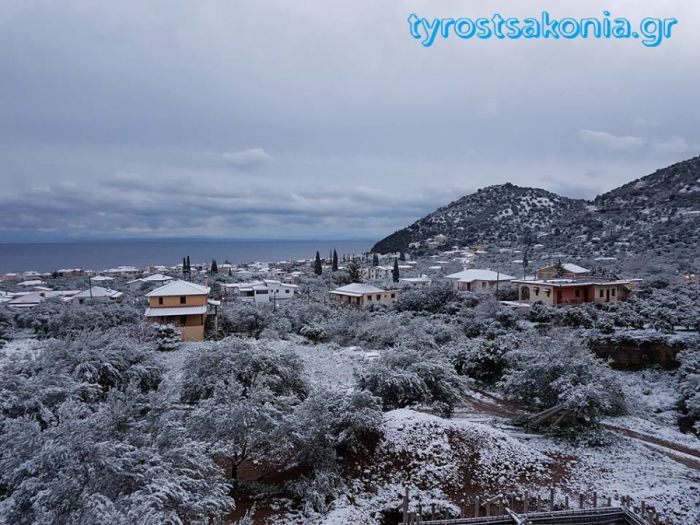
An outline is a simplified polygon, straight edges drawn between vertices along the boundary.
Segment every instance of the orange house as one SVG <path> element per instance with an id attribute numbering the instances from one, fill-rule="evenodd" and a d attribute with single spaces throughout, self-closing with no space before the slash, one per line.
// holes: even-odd
<path id="1" fill-rule="evenodd" d="M 573 305 L 585 303 L 593 303 L 600 304 L 625 299 L 629 293 L 629 286 L 634 281 L 626 280 L 610 280 L 590 278 L 585 280 L 559 279 L 513 280 L 512 283 L 518 285 L 519 301 L 533 303 L 538 301 L 551 305 Z"/>
<path id="2" fill-rule="evenodd" d="M 181 280 L 175 280 L 146 294 L 149 305 L 145 312 L 145 316 L 152 321 L 162 324 L 173 324 L 181 330 L 183 341 L 202 341 L 204 337 L 204 326 L 207 312 L 208 296 L 210 288 Z"/>

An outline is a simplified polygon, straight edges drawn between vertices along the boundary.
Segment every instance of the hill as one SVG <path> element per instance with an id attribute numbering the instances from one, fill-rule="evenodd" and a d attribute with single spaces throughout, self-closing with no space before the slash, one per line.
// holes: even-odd
<path id="1" fill-rule="evenodd" d="M 508 249 L 521 249 L 535 245 L 551 252 L 564 253 L 571 256 L 636 256 L 648 253 L 661 256 L 697 259 L 700 234 L 700 156 L 660 170 L 612 190 L 589 201 L 567 198 L 541 189 L 515 186 L 511 183 L 487 187 L 444 206 L 376 243 L 372 252 L 387 253 L 408 249 L 410 243 L 426 243 L 427 239 L 440 234 L 447 236 L 447 245 L 484 245 Z"/>

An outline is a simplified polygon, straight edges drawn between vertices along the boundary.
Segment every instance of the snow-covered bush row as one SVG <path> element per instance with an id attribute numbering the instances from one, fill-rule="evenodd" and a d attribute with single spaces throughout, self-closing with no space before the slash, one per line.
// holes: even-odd
<path id="1" fill-rule="evenodd" d="M 65 303 L 54 300 L 49 300 L 32 308 L 19 311 L 16 315 L 16 323 L 19 328 L 28 328 L 33 330 L 39 338 L 63 338 L 72 336 L 86 330 L 95 330 L 104 331 L 117 326 L 134 325 L 144 321 L 143 309 L 126 303 L 119 304 L 112 302 L 83 304 Z"/>
<path id="2" fill-rule="evenodd" d="M 205 520 L 228 513 L 233 504 L 220 469 L 213 463 L 203 444 L 188 437 L 181 413 L 164 409 L 158 391 L 163 371 L 150 345 L 133 342 L 123 330 L 111 330 L 103 334 L 87 333 L 71 341 L 47 342 L 37 360 L 30 357 L 7 361 L 0 370 L 0 396 L 3 400 L 0 413 L 0 514 L 6 523 L 126 524 L 131 523 L 181 523 Z"/>

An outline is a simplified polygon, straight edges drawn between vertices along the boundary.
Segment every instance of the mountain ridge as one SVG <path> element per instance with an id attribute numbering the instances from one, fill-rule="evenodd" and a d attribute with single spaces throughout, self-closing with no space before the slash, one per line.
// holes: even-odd
<path id="1" fill-rule="evenodd" d="M 447 246 L 484 244 L 512 248 L 524 248 L 536 244 L 567 253 L 578 253 L 586 249 L 593 252 L 636 255 L 651 251 L 672 250 L 674 246 L 696 250 L 700 243 L 700 155 L 661 169 L 617 187 L 590 200 L 569 198 L 544 189 L 518 186 L 508 183 L 485 187 L 443 206 L 377 242 L 371 251 L 381 253 L 406 251 L 412 243 L 425 244 L 427 240 L 437 235 L 447 236 Z"/>

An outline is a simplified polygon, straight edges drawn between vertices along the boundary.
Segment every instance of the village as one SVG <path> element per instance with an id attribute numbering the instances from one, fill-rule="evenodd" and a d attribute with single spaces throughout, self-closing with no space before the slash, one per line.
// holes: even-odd
<path id="1" fill-rule="evenodd" d="M 520 279 L 493 268 L 479 268 L 479 259 L 487 254 L 484 246 L 462 248 L 458 246 L 447 248 L 447 236 L 437 235 L 423 245 L 433 254 L 412 260 L 406 253 L 343 255 L 341 261 L 335 251 L 323 260 L 317 252 L 316 259 L 238 264 L 212 262 L 191 264 L 187 256 L 175 266 L 153 265 L 143 268 L 125 265 L 99 271 L 75 268 L 42 273 L 33 270 L 5 273 L 0 279 L 0 305 L 13 309 L 31 308 L 48 300 L 82 305 L 97 302 L 122 302 L 125 292 L 131 295 L 143 292 L 143 302 L 148 304 L 143 315 L 151 322 L 176 325 L 184 341 L 203 341 L 206 316 L 216 315 L 218 307 L 231 301 L 275 305 L 299 297 L 299 284 L 304 276 L 348 272 L 349 283 L 335 288 L 329 284 L 328 297 L 339 304 L 360 307 L 376 304 L 395 304 L 403 290 L 429 286 L 434 282 L 448 283 L 457 292 L 491 290 L 504 306 L 525 315 L 536 302 L 552 306 L 578 305 L 587 303 L 602 304 L 625 300 L 643 279 L 593 276 L 593 271 L 573 263 L 553 260 Z M 46 283 L 59 280 L 77 284 L 74 289 L 59 289 Z M 421 243 L 413 243 L 410 248 L 419 249 Z M 459 271 L 449 271 L 461 267 Z"/>

